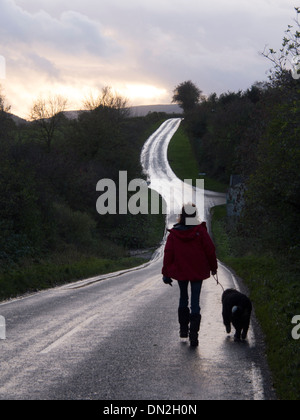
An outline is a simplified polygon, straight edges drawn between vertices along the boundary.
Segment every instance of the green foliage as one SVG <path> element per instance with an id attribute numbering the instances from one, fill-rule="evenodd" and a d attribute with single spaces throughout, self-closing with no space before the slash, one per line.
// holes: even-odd
<path id="1" fill-rule="evenodd" d="M 198 163 L 195 158 L 195 155 L 188 137 L 185 132 L 183 125 L 181 125 L 178 130 L 173 137 L 170 143 L 168 151 L 168 159 L 175 174 L 182 180 L 187 179 L 191 179 L 195 181 L 199 176 L 199 170 Z"/>
<path id="2" fill-rule="evenodd" d="M 113 259 L 106 259 L 88 256 L 77 255 L 77 260 L 72 259 L 72 261 L 59 263 L 56 261 L 44 261 L 19 268 L 11 269 L 10 271 L 0 274 L 0 300 L 15 297 L 28 292 L 35 292 L 64 284 L 70 281 L 78 280 L 94 276 L 96 276 L 134 267 L 143 264 L 145 261 L 139 258 L 121 258 L 117 260 Z"/>
<path id="3" fill-rule="evenodd" d="M 259 238 L 260 247 L 275 250 L 289 248 L 299 243 L 300 231 L 299 227 L 300 201 L 300 175 L 298 170 L 300 162 L 299 122 L 300 118 L 300 93 L 299 83 L 290 76 L 275 84 L 256 84 L 245 92 L 223 94 L 219 98 L 215 93 L 186 116 L 185 123 L 201 168 L 208 176 L 228 184 L 230 174 L 241 174 L 244 178 L 247 186 L 246 201 L 243 217 L 238 228 L 251 242 L 251 237 Z"/>
<path id="4" fill-rule="evenodd" d="M 239 152 L 242 148 L 246 148 L 248 153 L 253 153 L 251 150 L 252 145 L 248 138 L 248 129 L 250 136 L 253 129 L 253 126 L 250 130 L 250 124 L 255 124 L 256 113 L 256 109 L 255 105 L 249 97 L 248 92 L 242 94 L 241 92 L 235 93 L 229 92 L 221 95 L 218 99 L 217 94 L 212 95 L 186 116 L 185 121 L 190 138 L 191 137 L 200 167 L 211 177 L 217 179 L 222 182 L 228 183 L 230 174 L 235 173 L 240 170 Z"/>
<path id="5" fill-rule="evenodd" d="M 190 81 L 185 81 L 187 82 L 182 83 L 175 88 L 172 102 L 174 103 L 178 103 L 180 106 L 184 111 L 185 112 L 189 112 L 193 110 L 199 102 L 201 97 L 202 93 L 194 83 Z"/>
<path id="6" fill-rule="evenodd" d="M 258 234 L 264 241 L 264 246 L 272 240 L 273 247 L 284 249 L 299 244 L 300 232 L 300 177 L 299 173 L 300 155 L 300 129 L 299 125 L 300 115 L 300 102 L 295 100 L 274 105 L 272 117 L 264 134 L 259 141 L 256 165 L 256 169 L 250 177 L 248 182 L 247 203 L 244 219 L 253 225 L 254 233 Z M 260 233 L 255 229 L 254 216 L 254 209 L 256 209 L 255 217 L 261 220 Z M 300 100 L 300 89 L 295 92 Z"/>
<path id="7" fill-rule="evenodd" d="M 16 262 L 22 257 L 31 254 L 36 246 L 40 245 L 43 235 L 41 223 L 42 217 L 39 206 L 37 193 L 34 186 L 34 177 L 32 173 L 23 162 L 15 160 L 13 156 L 9 156 L 3 153 L 0 159 L 0 224 L 1 228 L 0 251 L 0 261 L 9 263 Z"/>
<path id="8" fill-rule="evenodd" d="M 193 185 L 196 185 L 196 179 L 205 179 L 205 189 L 213 191 L 225 192 L 227 190 L 227 186 L 216 180 L 208 177 L 199 175 L 199 171 L 200 171 L 198 162 L 195 156 L 195 152 L 192 144 L 186 131 L 184 123 L 183 122 L 173 137 L 168 148 L 168 159 L 175 174 L 182 180 L 189 179 L 193 179 Z"/>
<path id="9" fill-rule="evenodd" d="M 0 222 L 0 229 L 1 233 L 0 240 L 0 267 L 11 267 L 15 265 L 19 260 L 25 257 L 32 255 L 34 251 L 30 242 L 28 238 L 25 234 L 15 232 L 12 221 L 7 221 L 2 219 Z"/>
<path id="10" fill-rule="evenodd" d="M 212 220 L 213 218 L 212 229 L 213 237 L 218 240 L 216 242 L 216 247 L 217 255 L 218 259 L 225 262 L 227 257 L 232 253 L 232 247 L 230 239 L 226 231 L 226 206 L 219 206 L 211 209 Z"/>
<path id="11" fill-rule="evenodd" d="M 54 203 L 53 206 L 54 211 L 54 215 L 56 222 L 56 228 L 60 238 L 66 243 L 75 244 L 80 247 L 88 246 L 93 240 L 93 232 L 95 231 L 97 223 L 89 214 L 78 211 L 73 210 L 65 204 Z"/>

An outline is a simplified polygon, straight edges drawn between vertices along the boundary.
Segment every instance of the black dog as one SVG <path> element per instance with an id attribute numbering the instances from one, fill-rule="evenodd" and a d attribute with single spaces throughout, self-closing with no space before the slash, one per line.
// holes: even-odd
<path id="1" fill-rule="evenodd" d="M 223 311 L 223 318 L 227 333 L 230 334 L 231 332 L 231 322 L 236 330 L 235 339 L 236 341 L 240 341 L 242 335 L 242 340 L 246 339 L 250 324 L 250 320 L 252 311 L 252 304 L 249 298 L 243 294 L 233 289 L 229 289 L 224 292 L 222 297 Z"/>

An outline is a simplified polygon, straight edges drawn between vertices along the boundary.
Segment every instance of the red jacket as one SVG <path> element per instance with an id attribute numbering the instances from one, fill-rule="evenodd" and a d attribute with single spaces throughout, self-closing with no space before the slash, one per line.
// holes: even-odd
<path id="1" fill-rule="evenodd" d="M 202 223 L 201 225 L 193 227 L 186 227 L 181 225 L 177 225 L 171 230 L 166 243 L 164 259 L 164 264 L 162 274 L 167 277 L 180 281 L 198 281 L 210 278 L 211 271 L 216 271 L 218 266 L 215 247 L 207 231 L 206 223 Z"/>

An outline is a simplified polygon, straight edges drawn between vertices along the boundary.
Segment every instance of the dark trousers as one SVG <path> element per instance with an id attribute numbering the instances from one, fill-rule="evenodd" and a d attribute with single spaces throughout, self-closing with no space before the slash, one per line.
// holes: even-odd
<path id="1" fill-rule="evenodd" d="M 194 314 L 200 314 L 200 297 L 203 281 L 194 282 L 184 281 L 178 281 L 179 286 L 180 290 L 180 295 L 179 308 L 188 308 L 189 302 L 188 286 L 191 284 L 191 313 Z"/>

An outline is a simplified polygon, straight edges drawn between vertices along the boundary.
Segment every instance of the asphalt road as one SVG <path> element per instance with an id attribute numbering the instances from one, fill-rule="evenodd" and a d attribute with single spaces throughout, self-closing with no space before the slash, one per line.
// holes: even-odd
<path id="1" fill-rule="evenodd" d="M 202 321 L 199 349 L 193 349 L 179 339 L 177 315 L 179 292 L 177 284 L 172 289 L 161 282 L 162 251 L 161 247 L 151 262 L 133 270 L 86 280 L 0 304 L 0 315 L 5 316 L 7 340 L 0 342 L 0 399 L 31 399 L 144 400 L 233 400 L 274 399 L 274 394 L 270 385 L 271 381 L 264 354 L 263 340 L 254 317 L 247 344 L 234 343 L 233 336 L 227 336 L 222 322 L 221 289 L 213 279 L 205 281 L 201 297 Z M 174 177 L 166 159 L 166 148 L 172 134 L 178 127 L 180 120 L 170 120 L 149 140 L 144 149 L 142 161 L 153 188 L 156 166 L 160 167 L 159 178 L 165 183 Z M 239 281 L 226 267 L 220 264 L 219 278 L 224 287 L 241 288 Z M 224 202 L 224 196 L 206 192 L 203 218 L 207 219 L 210 206 Z M 173 224 L 174 218 L 172 211 L 168 218 L 168 224 Z M 176 198 L 173 211 L 180 204 L 181 198 Z"/>

